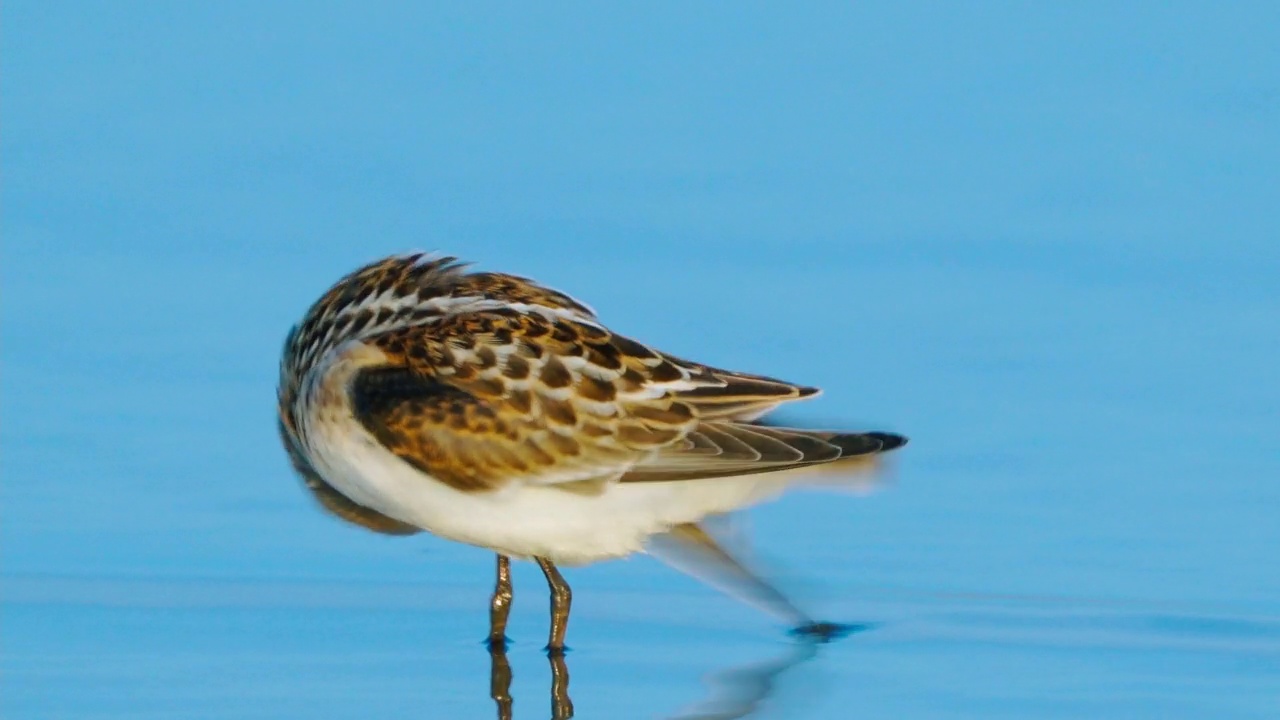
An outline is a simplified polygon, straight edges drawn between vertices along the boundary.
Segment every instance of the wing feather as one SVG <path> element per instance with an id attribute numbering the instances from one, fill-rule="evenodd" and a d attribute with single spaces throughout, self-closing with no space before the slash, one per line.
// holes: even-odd
<path id="1" fill-rule="evenodd" d="M 650 457 L 623 476 L 620 482 L 665 482 L 748 475 L 797 469 L 842 461 L 864 459 L 905 443 L 905 438 L 885 433 L 842 433 L 766 427 L 711 421 L 702 423 L 691 433 L 685 446 L 668 448 Z"/>
<path id="2" fill-rule="evenodd" d="M 537 304 L 538 292 L 526 289 L 514 302 L 434 317 L 420 323 L 394 327 L 363 339 L 382 352 L 387 364 L 362 370 L 350 388 L 356 417 L 382 445 L 424 473 L 463 491 L 493 490 L 513 482 L 583 487 L 602 482 L 646 482 L 687 480 L 778 471 L 879 452 L 885 445 L 873 434 L 839 434 L 746 424 L 779 404 L 816 395 L 818 390 L 758 375 L 728 371 L 680 359 L 607 330 L 566 296 L 556 294 L 553 308 Z M 488 285 L 516 282 L 508 276 L 487 278 Z"/>
<path id="3" fill-rule="evenodd" d="M 402 459 L 443 482 L 466 491 L 493 489 L 514 481 L 549 485 L 615 479 L 656 451 L 681 441 L 697 424 L 696 412 L 678 399 L 678 391 L 719 381 L 699 369 L 681 367 L 586 320 L 535 311 L 498 309 L 452 315 L 435 322 L 387 331 L 365 341 L 384 352 L 388 364 L 363 370 L 352 385 L 352 404 L 357 417 L 376 439 Z"/>

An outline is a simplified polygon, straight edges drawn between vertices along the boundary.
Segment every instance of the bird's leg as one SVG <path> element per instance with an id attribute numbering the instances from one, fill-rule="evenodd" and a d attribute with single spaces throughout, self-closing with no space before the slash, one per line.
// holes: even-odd
<path id="1" fill-rule="evenodd" d="M 551 664 L 552 686 L 551 690 L 552 712 L 552 720 L 567 720 L 574 716 L 574 707 L 568 693 L 569 679 L 569 673 L 564 654 L 560 653 L 549 653 L 549 659 Z"/>
<path id="2" fill-rule="evenodd" d="M 571 590 L 555 566 L 550 561 L 543 558 L 537 558 L 538 563 L 545 575 L 549 584 L 551 600 L 551 619 L 550 638 L 547 650 L 553 654 L 563 653 L 565 649 L 564 640 L 570 611 L 572 596 Z"/>
<path id="3" fill-rule="evenodd" d="M 800 609 L 783 593 L 740 561 L 726 549 L 700 524 L 691 523 L 673 527 L 666 533 L 651 540 L 650 552 L 676 567 L 733 595 L 764 608 L 791 623 L 796 636 L 818 642 L 828 642 L 865 627 L 815 621 Z"/>
<path id="4" fill-rule="evenodd" d="M 490 618 L 490 630 L 487 642 L 491 648 L 505 649 L 507 642 L 505 634 L 513 593 L 510 575 L 510 562 L 508 556 L 497 554 L 497 576 L 495 588 L 491 601 Z"/>
<path id="5" fill-rule="evenodd" d="M 512 681 L 512 672 L 504 646 L 491 644 L 489 650 L 491 658 L 491 682 L 490 695 L 497 707 L 499 720 L 512 720 L 513 700 L 510 694 L 510 688 Z"/>

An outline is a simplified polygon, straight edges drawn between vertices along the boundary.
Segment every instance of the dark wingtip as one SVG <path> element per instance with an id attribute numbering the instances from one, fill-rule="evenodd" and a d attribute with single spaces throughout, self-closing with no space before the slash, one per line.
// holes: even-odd
<path id="1" fill-rule="evenodd" d="M 865 433 L 853 433 L 836 435 L 827 439 L 828 442 L 840 448 L 843 457 L 849 457 L 874 453 L 887 452 L 901 447 L 907 443 L 907 438 L 901 435 L 884 432 L 867 432 Z"/>
<path id="2" fill-rule="evenodd" d="M 840 449 L 842 457 L 851 457 L 870 454 L 878 452 L 882 446 L 881 442 L 870 434 L 862 433 L 848 433 L 835 435 L 826 439 L 827 443 L 834 445 Z"/>
<path id="3" fill-rule="evenodd" d="M 877 440 L 881 443 L 880 452 L 886 452 L 900 448 L 908 443 L 908 438 L 902 435 L 884 432 L 872 432 L 865 435 Z"/>

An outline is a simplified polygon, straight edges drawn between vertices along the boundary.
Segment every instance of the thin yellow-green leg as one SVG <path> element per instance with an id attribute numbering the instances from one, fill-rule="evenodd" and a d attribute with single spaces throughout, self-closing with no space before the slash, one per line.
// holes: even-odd
<path id="1" fill-rule="evenodd" d="M 571 589 L 554 565 L 550 561 L 543 558 L 537 558 L 538 563 L 545 575 L 549 585 L 551 598 L 551 620 L 550 637 L 547 649 L 550 653 L 555 654 L 563 653 L 565 649 L 565 637 L 572 599 Z"/>
<path id="2" fill-rule="evenodd" d="M 490 630 L 487 642 L 491 648 L 500 648 L 505 649 L 507 642 L 505 633 L 513 595 L 510 573 L 510 560 L 506 555 L 497 554 L 497 576 L 495 588 L 491 601 L 490 616 Z"/>

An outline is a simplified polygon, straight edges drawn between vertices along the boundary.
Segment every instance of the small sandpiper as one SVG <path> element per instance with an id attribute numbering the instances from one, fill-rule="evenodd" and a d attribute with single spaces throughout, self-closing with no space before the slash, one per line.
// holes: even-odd
<path id="1" fill-rule="evenodd" d="M 802 486 L 831 486 L 831 475 L 848 476 L 876 467 L 878 456 L 906 444 L 904 436 L 886 432 L 819 431 L 766 425 L 759 418 L 782 403 L 816 396 L 817 389 L 683 360 L 609 330 L 589 307 L 563 293 L 513 275 L 470 271 L 453 257 L 412 254 L 381 259 L 344 277 L 313 305 L 285 341 L 278 392 L 280 434 L 295 468 L 323 507 L 345 520 L 385 534 L 429 533 L 495 551 L 498 581 L 491 601 L 489 643 L 502 646 L 512 597 L 509 558 L 533 559 L 547 576 L 552 602 L 549 651 L 563 651 L 571 594 L 556 565 L 579 565 L 644 551 L 655 539 L 686 548 L 748 580 L 770 604 L 788 614 L 800 631 L 823 635 L 836 626 L 812 621 L 718 545 L 708 521 Z"/>

